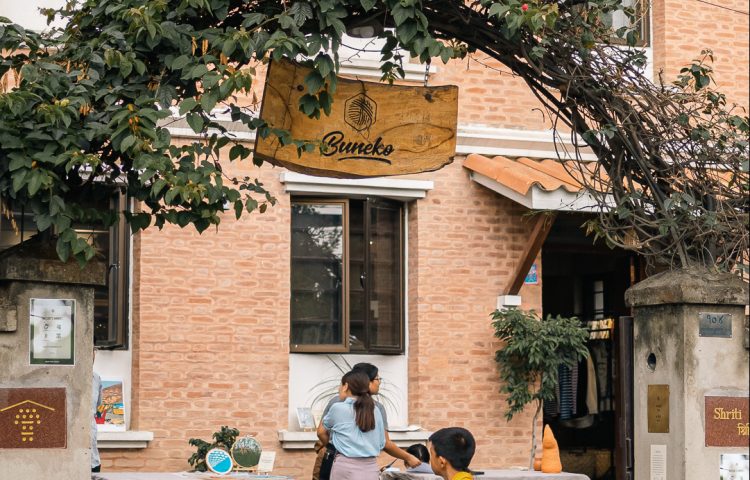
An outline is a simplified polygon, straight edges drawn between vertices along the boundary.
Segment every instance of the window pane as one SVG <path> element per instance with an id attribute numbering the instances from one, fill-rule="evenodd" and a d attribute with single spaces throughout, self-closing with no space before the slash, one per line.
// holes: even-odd
<path id="1" fill-rule="evenodd" d="M 106 345 L 117 339 L 110 338 L 110 333 L 114 333 L 113 325 L 115 321 L 109 321 L 116 319 L 111 315 L 110 302 L 110 293 L 108 285 L 94 287 L 94 336 L 96 345 Z M 99 230 L 76 228 L 77 232 L 91 244 L 93 245 L 95 249 L 111 262 L 110 239 L 110 235 L 108 230 Z"/>
<path id="2" fill-rule="evenodd" d="M 34 221 L 31 213 L 25 212 L 22 216 L 21 211 L 14 211 L 10 219 L 2 215 L 0 221 L 0 252 L 19 243 L 23 240 L 27 240 L 37 233 L 36 225 Z"/>
<path id="3" fill-rule="evenodd" d="M 616 11 L 605 15 L 605 22 L 609 23 L 613 32 L 623 27 L 627 27 L 629 32 L 631 30 L 638 32 L 639 38 L 638 45 L 645 46 L 649 44 L 648 32 L 647 28 L 648 22 L 648 13 L 647 4 L 640 0 L 623 0 L 622 5 L 635 11 L 637 18 L 633 20 L 621 10 Z"/>
<path id="4" fill-rule="evenodd" d="M 366 329 L 367 315 L 366 305 L 367 297 L 365 288 L 366 282 L 365 260 L 366 256 L 365 236 L 364 201 L 360 200 L 350 200 L 349 209 L 349 251 L 350 257 L 349 261 L 350 269 L 349 292 L 350 326 L 349 331 L 350 351 L 365 351 L 367 347 Z"/>
<path id="5" fill-rule="evenodd" d="M 94 337 L 96 346 L 119 347 L 127 347 L 128 311 L 127 297 L 128 293 L 129 229 L 121 216 L 119 223 L 109 229 L 105 229 L 102 225 L 75 224 L 74 227 L 80 236 L 93 245 L 97 252 L 106 259 L 108 267 L 107 285 L 95 287 L 94 308 Z M 0 251 L 26 240 L 38 232 L 31 213 L 25 212 L 13 211 L 14 227 L 9 219 L 3 216 L 0 225 Z M 126 197 L 116 192 L 112 198 L 114 210 L 123 211 L 126 206 Z"/>
<path id="6" fill-rule="evenodd" d="M 292 226 L 291 265 L 291 341 L 293 345 L 309 345 L 342 344 L 344 327 L 343 298 L 344 204 L 308 203 L 293 203 L 291 217 Z"/>
<path id="7" fill-rule="evenodd" d="M 381 348 L 400 349 L 402 328 L 402 303 L 401 296 L 402 286 L 401 225 L 401 207 L 389 204 L 371 203 L 369 210 L 369 261 L 368 276 L 369 298 L 369 348 Z"/>

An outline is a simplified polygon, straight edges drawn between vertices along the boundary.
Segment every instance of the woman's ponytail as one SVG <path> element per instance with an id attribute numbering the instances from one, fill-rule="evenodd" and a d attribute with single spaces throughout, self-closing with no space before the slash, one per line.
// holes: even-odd
<path id="1" fill-rule="evenodd" d="M 355 423 L 362 432 L 367 432 L 375 429 L 375 402 L 369 391 L 370 378 L 364 372 L 358 371 L 353 371 L 346 374 L 342 379 L 342 384 L 347 384 L 351 393 L 358 398 L 354 403 L 355 417 Z"/>

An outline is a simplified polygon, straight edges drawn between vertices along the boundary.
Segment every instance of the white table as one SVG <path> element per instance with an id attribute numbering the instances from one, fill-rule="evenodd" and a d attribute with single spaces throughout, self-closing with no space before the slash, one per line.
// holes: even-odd
<path id="1" fill-rule="evenodd" d="M 233 473 L 225 475 L 219 475 L 209 472 L 103 472 L 99 473 L 92 473 L 91 479 L 94 480 L 213 480 L 217 479 L 226 480 L 294 480 L 290 477 L 277 475 L 266 475 L 246 473 Z"/>
<path id="2" fill-rule="evenodd" d="M 557 474 L 550 474 L 534 471 L 533 472 L 522 470 L 482 470 L 484 474 L 475 476 L 475 480 L 538 480 L 542 479 L 557 480 L 590 480 L 588 476 L 581 474 L 564 472 Z M 381 480 L 442 480 L 440 476 L 425 474 L 406 474 L 402 472 L 384 472 L 381 476 Z"/>
<path id="3" fill-rule="evenodd" d="M 292 477 L 273 475 L 263 475 L 244 473 L 234 473 L 222 476 L 207 472 L 154 472 L 150 473 L 144 472 L 103 472 L 96 474 L 92 474 L 92 480 L 214 480 L 218 479 L 225 480 L 293 480 Z M 484 474 L 475 477 L 476 480 L 590 480 L 588 476 L 582 474 L 570 473 L 548 474 L 518 470 L 484 470 Z M 406 474 L 402 472 L 384 472 L 381 476 L 381 480 L 442 480 L 440 476 L 425 474 Z"/>

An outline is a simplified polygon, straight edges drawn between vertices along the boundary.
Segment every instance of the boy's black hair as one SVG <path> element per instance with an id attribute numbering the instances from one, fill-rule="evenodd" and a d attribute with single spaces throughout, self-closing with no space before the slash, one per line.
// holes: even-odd
<path id="1" fill-rule="evenodd" d="M 375 365 L 365 362 L 355 364 L 352 368 L 352 371 L 361 371 L 365 373 L 368 377 L 371 382 L 378 376 L 378 369 Z"/>
<path id="2" fill-rule="evenodd" d="M 405 451 L 412 455 L 413 455 L 423 463 L 429 463 L 430 459 L 429 451 L 425 445 L 417 443 L 419 444 L 414 444 L 408 447 Z"/>
<path id="3" fill-rule="evenodd" d="M 436 454 L 446 459 L 455 470 L 460 471 L 469 472 L 469 464 L 474 455 L 476 446 L 474 436 L 467 430 L 460 427 L 450 427 L 441 429 L 433 433 L 429 438 L 430 441 Z"/>

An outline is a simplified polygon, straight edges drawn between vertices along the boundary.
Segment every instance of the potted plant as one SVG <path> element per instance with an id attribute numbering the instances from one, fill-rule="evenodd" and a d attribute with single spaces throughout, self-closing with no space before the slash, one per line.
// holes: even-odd
<path id="1" fill-rule="evenodd" d="M 188 461 L 195 471 L 204 472 L 208 469 L 205 458 L 208 451 L 214 448 L 221 448 L 229 453 L 239 433 L 238 429 L 222 426 L 220 430 L 212 435 L 214 442 L 210 443 L 200 439 L 191 438 L 188 443 L 198 449 L 192 454 Z"/>
<path id="2" fill-rule="evenodd" d="M 536 449 L 536 425 L 544 400 L 554 400 L 558 376 L 558 367 L 563 366 L 570 368 L 589 355 L 586 346 L 588 331 L 577 318 L 548 317 L 543 320 L 532 310 L 527 311 L 511 308 L 495 311 L 492 315 L 495 336 L 504 342 L 500 349 L 496 351 L 495 359 L 498 364 L 503 385 L 500 391 L 507 394 L 508 409 L 505 413 L 506 420 L 511 420 L 514 415 L 522 411 L 528 404 L 536 402 L 536 408 L 533 419 L 529 470 L 533 470 L 533 466 Z"/>

